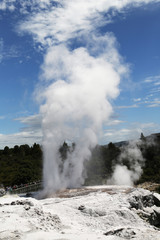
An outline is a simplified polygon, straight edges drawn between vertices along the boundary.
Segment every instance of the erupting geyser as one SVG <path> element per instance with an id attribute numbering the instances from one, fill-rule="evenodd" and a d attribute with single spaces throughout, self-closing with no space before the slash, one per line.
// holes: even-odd
<path id="1" fill-rule="evenodd" d="M 44 61 L 41 67 L 40 83 L 43 87 L 38 88 L 36 93 L 41 105 L 40 110 L 42 117 L 43 139 L 44 165 L 43 176 L 44 188 L 45 194 L 49 194 L 61 188 L 82 186 L 84 180 L 83 169 L 84 161 L 89 159 L 91 154 L 91 150 L 98 143 L 103 125 L 109 120 L 112 113 L 111 101 L 119 95 L 119 86 L 121 77 L 128 72 L 128 65 L 124 63 L 118 52 L 116 39 L 113 33 L 107 31 L 107 24 L 112 22 L 113 18 L 119 13 L 132 7 L 138 7 L 156 1 L 148 0 L 116 0 L 118 1 L 94 0 L 44 0 L 36 1 L 20 1 L 22 6 L 21 11 L 25 15 L 25 19 L 18 24 L 18 29 L 21 34 L 25 32 L 31 34 L 34 40 L 34 46 L 37 47 L 38 51 L 44 54 Z M 137 160 L 130 171 L 120 165 L 116 166 L 111 182 L 117 182 L 117 177 L 124 172 L 128 174 L 127 178 L 129 182 L 133 182 L 141 173 L 141 155 L 132 146 L 131 151 L 131 159 L 134 152 Z M 67 160 L 62 163 L 59 152 L 59 148 L 66 139 L 76 143 L 74 151 L 68 153 Z M 17 5 L 16 1 L 7 1 L 3 5 L 8 7 L 13 2 Z M 27 14 L 27 9 L 33 14 Z M 128 150 L 123 152 L 128 155 Z M 14 10 L 14 3 L 11 9 Z M 139 160 L 140 165 L 137 165 Z"/>
<path id="2" fill-rule="evenodd" d="M 92 44 L 89 48 L 85 47 L 80 47 L 71 51 L 64 45 L 60 45 L 49 48 L 42 67 L 44 80 L 49 83 L 42 95 L 45 100 L 45 104 L 41 106 L 43 133 L 44 137 L 43 141 L 44 159 L 44 187 L 45 194 L 51 193 L 61 188 L 72 187 L 79 187 L 84 183 L 83 168 L 84 161 L 89 159 L 92 150 L 98 142 L 98 138 L 100 135 L 103 123 L 108 120 L 112 113 L 112 108 L 109 100 L 116 98 L 120 92 L 118 88 L 121 75 L 125 73 L 126 69 L 121 63 L 121 60 L 115 47 L 115 39 L 110 33 L 102 37 L 92 36 Z M 59 148 L 67 138 L 76 143 L 75 150 L 67 155 L 67 159 L 63 164 L 59 152 Z M 103 53 L 100 47 L 103 43 Z"/>

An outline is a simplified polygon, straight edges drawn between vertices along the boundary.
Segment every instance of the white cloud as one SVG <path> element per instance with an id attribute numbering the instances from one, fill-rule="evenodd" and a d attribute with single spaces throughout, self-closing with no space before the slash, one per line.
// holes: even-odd
<path id="1" fill-rule="evenodd" d="M 0 3 L 0 10 L 5 10 L 14 11 L 15 10 L 15 6 L 16 0 L 2 0 Z"/>
<path id="2" fill-rule="evenodd" d="M 50 46 L 56 43 L 67 41 L 68 39 L 73 38 L 82 32 L 89 32 L 101 25 L 105 24 L 109 21 L 110 22 L 112 18 L 111 14 L 106 16 L 106 18 L 102 20 L 101 13 L 106 13 L 111 9 L 115 15 L 115 11 L 120 11 L 127 7 L 139 6 L 143 4 L 159 2 L 159 0 L 118 0 L 114 1 L 98 0 L 100 1 L 92 0 L 65 0 L 57 2 L 57 6 L 50 5 L 48 0 L 46 4 L 43 0 L 44 7 L 42 9 L 41 6 L 42 2 L 38 3 L 39 9 L 31 15 L 29 15 L 27 19 L 20 24 L 19 29 L 21 32 L 26 31 L 33 35 L 34 40 L 44 45 Z"/>
<path id="3" fill-rule="evenodd" d="M 160 99 L 154 99 L 154 100 L 149 102 L 148 105 L 148 107 L 152 108 L 155 107 L 160 107 Z"/>
<path id="4" fill-rule="evenodd" d="M 15 145 L 19 145 L 19 146 L 24 144 L 33 145 L 33 143 L 41 143 L 42 139 L 42 135 L 41 132 L 37 132 L 35 133 L 27 131 L 28 132 L 22 131 L 24 132 L 21 132 L 13 134 L 0 134 L 0 149 L 2 149 L 6 146 L 10 147 L 14 147 Z"/>
<path id="5" fill-rule="evenodd" d="M 27 127 L 25 127 L 26 131 L 28 129 L 30 131 L 32 130 L 33 131 L 37 130 L 35 129 L 40 130 L 41 128 L 41 117 L 38 113 L 37 115 L 33 115 L 26 117 L 21 117 L 14 120 L 19 121 Z"/>
<path id="6" fill-rule="evenodd" d="M 149 108 L 158 107 L 160 106 L 159 100 L 160 101 L 159 97 L 160 89 L 160 75 L 156 75 L 154 76 L 150 76 L 145 79 L 145 80 L 140 83 L 140 86 L 143 87 L 143 96 L 145 92 L 146 96 L 138 98 L 133 99 L 134 102 L 138 104 L 140 104 L 145 107 L 151 107 Z M 144 89 L 145 87 L 145 91 Z"/>
<path id="7" fill-rule="evenodd" d="M 0 120 L 1 120 L 5 119 L 5 116 L 0 116 Z"/>
<path id="8" fill-rule="evenodd" d="M 155 132 L 159 132 L 159 130 L 160 130 L 158 125 L 152 122 L 150 123 L 137 123 L 139 122 L 130 124 L 128 128 L 116 129 L 112 129 L 106 130 L 106 132 L 104 134 L 104 140 L 102 141 L 116 142 L 130 140 L 135 140 L 139 138 L 141 133 L 144 132 L 142 133 L 146 136 L 150 134 Z"/>
<path id="9" fill-rule="evenodd" d="M 0 38 L 0 63 L 5 59 L 15 58 L 19 57 L 20 54 L 19 53 L 18 49 L 15 45 L 7 46 L 6 46 L 4 41 L 3 38 Z"/>
<path id="10" fill-rule="evenodd" d="M 160 87 L 158 87 L 151 89 L 150 93 L 151 92 L 153 94 L 159 93 L 160 91 Z"/>
<path id="11" fill-rule="evenodd" d="M 119 106 L 116 107 L 119 109 L 124 109 L 132 108 L 136 108 L 140 107 L 136 104 L 133 104 L 133 105 Z"/>
<path id="12" fill-rule="evenodd" d="M 144 83 L 153 83 L 154 85 L 158 85 L 156 84 L 160 82 L 160 75 L 155 75 L 157 76 L 153 76 L 147 77 L 144 81 Z"/>
<path id="13" fill-rule="evenodd" d="M 106 139 L 106 140 L 108 139 L 109 141 L 116 142 L 122 141 L 130 139 L 131 135 L 132 137 L 132 132 L 135 130 L 123 128 L 118 130 L 114 129 L 111 129 L 106 131 L 104 135 L 104 136 Z"/>
<path id="14" fill-rule="evenodd" d="M 109 119 L 109 121 L 107 121 L 105 125 L 108 126 L 113 126 L 118 125 L 122 123 L 123 123 L 125 122 L 117 119 L 111 119 L 113 118 Z"/>
<path id="15" fill-rule="evenodd" d="M 153 84 L 156 86 L 160 85 L 160 80 L 156 82 Z"/>
<path id="16" fill-rule="evenodd" d="M 17 121 L 21 122 L 24 126 L 21 130 L 20 132 L 12 134 L 0 134 L 0 149 L 2 149 L 6 146 L 13 147 L 16 145 L 20 145 L 25 144 L 33 145 L 33 143 L 41 143 L 42 139 L 41 120 L 41 116 L 39 115 L 33 115 L 31 116 L 18 118 L 14 120 Z M 2 119 L 5 117 L 1 116 L 0 119 Z"/>
<path id="17" fill-rule="evenodd" d="M 17 47 L 14 45 L 9 46 L 9 47 L 4 45 L 3 54 L 3 59 L 18 58 L 20 55 L 20 53 Z"/>
<path id="18" fill-rule="evenodd" d="M 3 56 L 3 40 L 4 39 L 0 38 L 0 64 L 2 62 Z"/>
<path id="19" fill-rule="evenodd" d="M 136 102 L 139 102 L 143 99 L 139 98 L 135 98 L 137 99 L 133 99 L 135 103 Z"/>

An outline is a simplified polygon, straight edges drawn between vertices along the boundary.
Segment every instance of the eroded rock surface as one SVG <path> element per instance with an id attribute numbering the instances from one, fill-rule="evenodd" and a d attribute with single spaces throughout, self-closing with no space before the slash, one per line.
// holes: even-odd
<path id="1" fill-rule="evenodd" d="M 160 194 L 155 194 L 147 190 L 120 186 L 102 186 L 100 187 L 92 187 L 80 189 L 69 190 L 65 190 L 65 194 L 61 195 L 57 193 L 54 197 L 41 200 L 30 198 L 11 197 L 7 196 L 0 198 L 0 240 L 12 239 L 27 240 L 33 239 L 36 240 L 55 240 L 59 239 L 72 240 L 99 240 L 119 240 L 123 239 L 146 240 L 160 240 L 160 233 L 159 229 L 160 217 Z"/>
<path id="2" fill-rule="evenodd" d="M 160 199 L 159 194 L 153 193 L 146 191 L 145 193 L 139 192 L 139 194 L 134 195 L 129 198 L 130 207 L 136 210 L 137 214 L 144 220 L 153 225 L 159 228 L 160 226 Z"/>

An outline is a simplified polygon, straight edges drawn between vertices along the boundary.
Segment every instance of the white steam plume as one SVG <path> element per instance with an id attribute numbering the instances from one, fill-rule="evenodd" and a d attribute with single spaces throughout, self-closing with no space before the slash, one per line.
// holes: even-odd
<path id="1" fill-rule="evenodd" d="M 49 49 L 44 61 L 43 70 L 43 78 L 51 82 L 42 95 L 46 100 L 45 104 L 41 107 L 41 112 L 43 116 L 43 127 L 44 139 L 43 143 L 44 153 L 44 184 L 48 193 L 63 187 L 77 187 L 84 183 L 83 172 L 83 162 L 89 158 L 91 154 L 90 150 L 98 143 L 98 136 L 101 132 L 102 124 L 109 118 L 112 113 L 112 108 L 109 100 L 116 98 L 119 93 L 118 85 L 119 85 L 121 76 L 127 69 L 121 64 L 119 55 L 115 47 L 115 39 L 110 33 L 103 37 L 95 38 L 92 42 L 92 48 L 87 49 L 83 47 L 71 51 L 64 45 L 58 45 Z M 76 142 L 76 146 L 75 150 L 72 154 L 68 154 L 68 157 L 64 164 L 63 172 L 60 168 L 61 160 L 59 153 L 59 148 L 67 138 Z M 103 52 L 98 51 L 99 43 L 103 43 Z M 97 52 L 96 57 L 94 52 Z"/>
<path id="2" fill-rule="evenodd" d="M 120 155 L 118 160 L 119 164 L 118 164 L 114 167 L 114 171 L 111 178 L 107 181 L 108 184 L 119 185 L 124 185 L 133 186 L 135 181 L 137 181 L 140 177 L 142 173 L 142 167 L 144 166 L 145 160 L 142 155 L 142 153 L 138 146 L 139 145 L 141 144 L 141 140 L 137 141 L 130 141 L 129 144 L 123 147 L 122 147 L 121 151 L 122 151 Z M 123 160 L 125 160 L 126 159 L 129 163 L 129 168 L 125 165 L 123 165 Z"/>

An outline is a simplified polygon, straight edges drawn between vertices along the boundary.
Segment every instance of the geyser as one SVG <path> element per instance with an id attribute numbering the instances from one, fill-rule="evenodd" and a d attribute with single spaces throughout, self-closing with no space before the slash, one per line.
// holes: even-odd
<path id="1" fill-rule="evenodd" d="M 43 128 L 44 172 L 43 170 L 45 192 L 50 193 L 61 188 L 81 186 L 84 182 L 83 171 L 84 160 L 88 160 L 91 154 L 91 150 L 98 142 L 98 138 L 101 132 L 103 123 L 108 120 L 112 113 L 112 109 L 110 101 L 118 96 L 119 92 L 118 88 L 121 76 L 126 70 L 121 63 L 118 53 L 115 47 L 115 39 L 112 35 L 108 34 L 103 37 L 93 37 L 92 47 L 81 47 L 70 51 L 65 45 L 59 45 L 48 49 L 43 66 L 43 77 L 48 85 L 43 93 L 45 103 L 41 107 L 41 111 L 43 119 L 42 124 Z M 67 159 L 63 164 L 63 169 L 59 152 L 59 148 L 67 138 L 76 143 L 75 150 L 67 155 Z M 103 42 L 103 53 L 99 48 Z"/>
<path id="2" fill-rule="evenodd" d="M 28 7 L 33 14 L 26 14 L 25 20 L 19 24 L 19 28 L 20 32 L 29 32 L 33 37 L 35 45 L 45 54 L 42 69 L 41 82 L 43 86 L 38 92 L 38 97 L 43 98 L 43 103 L 40 109 L 42 116 L 44 163 L 44 168 L 43 172 L 45 193 L 49 193 L 61 188 L 79 186 L 84 183 L 83 172 L 83 164 L 85 160 L 89 159 L 91 153 L 91 149 L 96 145 L 101 134 L 102 127 L 109 119 L 112 113 L 111 101 L 117 97 L 119 93 L 119 85 L 122 75 L 128 71 L 127 67 L 123 62 L 117 50 L 117 46 L 115 38 L 111 33 L 106 33 L 106 25 L 111 22 L 116 13 L 123 10 L 131 7 L 138 6 L 152 2 L 152 0 L 136 0 L 114 1 L 98 0 L 100 1 L 86 0 L 79 1 L 68 0 L 58 1 L 45 0 L 41 1 L 34 1 L 33 6 L 30 1 L 22 4 L 24 15 Z M 62 164 L 59 152 L 59 148 L 67 138 L 76 143 L 76 147 L 74 151 L 68 154 L 67 159 L 64 163 L 62 169 Z"/>

